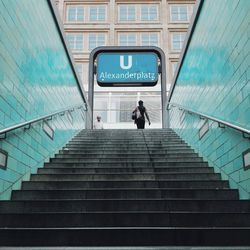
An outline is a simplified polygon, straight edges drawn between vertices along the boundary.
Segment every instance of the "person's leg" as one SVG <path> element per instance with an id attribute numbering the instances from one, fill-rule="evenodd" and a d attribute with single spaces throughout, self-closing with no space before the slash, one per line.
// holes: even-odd
<path id="1" fill-rule="evenodd" d="M 137 129 L 141 128 L 139 126 L 139 122 L 138 121 L 136 122 L 137 128 Z"/>
<path id="2" fill-rule="evenodd" d="M 142 121 L 142 129 L 146 128 L 145 127 L 145 121 Z"/>
<path id="3" fill-rule="evenodd" d="M 144 129 L 145 123 L 146 122 L 141 119 L 138 119 L 137 122 L 137 128 L 140 129 Z"/>

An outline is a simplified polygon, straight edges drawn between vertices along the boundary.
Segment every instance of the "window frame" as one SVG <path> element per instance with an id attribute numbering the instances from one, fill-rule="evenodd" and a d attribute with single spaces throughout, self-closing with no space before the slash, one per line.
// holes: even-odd
<path id="1" fill-rule="evenodd" d="M 74 33 L 68 32 L 70 33 L 66 33 L 66 36 L 68 44 L 71 50 L 74 52 L 84 51 L 84 37 L 83 33 Z M 76 48 L 76 43 L 77 45 L 76 38 L 77 35 L 82 37 L 82 47 L 79 49 Z M 69 39 L 68 41 L 68 36 L 71 36 L 74 35 L 74 47 L 72 48 Z"/>
<path id="2" fill-rule="evenodd" d="M 134 32 L 121 32 L 119 33 L 118 34 L 118 45 L 121 46 L 137 46 L 137 34 Z M 130 35 L 134 35 L 135 39 L 135 43 L 134 45 L 128 44 L 128 36 Z M 121 35 L 127 35 L 126 44 L 127 45 L 122 44 L 124 45 L 121 45 Z"/>
<path id="3" fill-rule="evenodd" d="M 173 78 L 177 69 L 178 63 L 178 61 L 172 61 L 171 64 L 172 78 Z"/>
<path id="4" fill-rule="evenodd" d="M 188 32 L 171 32 L 171 51 L 174 52 L 180 52 L 182 50 L 183 46 L 187 33 Z M 183 40 L 180 48 L 174 48 L 174 35 L 181 35 L 184 34 L 184 38 Z M 181 41 L 180 39 L 179 41 Z"/>
<path id="5" fill-rule="evenodd" d="M 85 65 L 81 62 L 77 62 L 75 63 L 76 65 L 77 72 L 80 77 L 81 81 L 83 82 L 84 67 L 82 66 Z M 80 68 L 81 68 L 81 71 L 77 70 Z"/>
<path id="6" fill-rule="evenodd" d="M 174 4 L 170 5 L 170 22 L 173 23 L 188 23 L 190 21 L 189 18 L 189 14 L 188 5 L 184 4 Z M 179 7 L 177 8 L 184 7 L 186 8 L 186 12 L 187 20 L 183 20 L 177 19 L 179 20 L 173 20 L 172 11 L 173 7 Z M 177 13 L 178 17 L 182 16 L 181 15 L 179 11 Z"/>
<path id="7" fill-rule="evenodd" d="M 100 5 L 89 5 L 88 8 L 88 21 L 91 23 L 102 23 L 107 21 L 107 5 L 103 4 L 98 4 Z M 91 8 L 97 8 L 97 19 L 95 20 L 91 20 Z M 100 11 L 99 9 L 100 7 L 104 7 L 104 20 L 99 20 L 98 15 L 99 17 L 99 11 Z"/>
<path id="8" fill-rule="evenodd" d="M 68 5 L 66 7 L 66 22 L 69 23 L 83 23 L 85 19 L 85 8 L 87 8 L 83 6 L 85 5 L 81 5 L 72 4 Z M 82 20 L 78 20 L 77 17 L 77 11 L 76 11 L 75 16 L 75 19 L 73 20 L 69 20 L 69 9 L 73 7 L 76 8 L 76 10 L 77 10 L 77 6 L 78 7 L 82 7 L 83 9 L 83 15 Z"/>
<path id="9" fill-rule="evenodd" d="M 143 22 L 155 22 L 159 21 L 159 5 L 157 4 L 140 4 L 140 21 Z M 151 8 L 151 7 L 155 7 L 156 9 L 156 19 L 150 20 L 152 19 L 144 19 L 146 20 L 142 19 L 143 14 L 142 16 L 142 11 L 143 7 L 148 7 L 148 9 Z M 148 18 L 150 15 L 150 11 L 148 10 L 148 14 L 147 12 Z"/>
<path id="10" fill-rule="evenodd" d="M 140 46 L 157 46 L 161 45 L 159 43 L 159 33 L 157 32 L 140 32 Z M 142 44 L 143 39 L 142 38 L 143 35 L 149 35 L 149 44 L 145 45 Z M 157 37 L 157 43 L 158 44 L 154 45 L 150 43 L 151 39 L 150 35 L 151 36 L 152 35 L 156 35 Z"/>
<path id="11" fill-rule="evenodd" d="M 89 52 L 96 48 L 96 47 L 101 46 L 105 46 L 106 44 L 107 37 L 106 33 L 102 32 L 89 32 L 88 35 L 88 50 Z M 98 38 L 95 42 L 95 46 L 92 48 L 91 49 L 90 43 L 90 39 L 91 35 L 96 35 L 97 38 L 99 34 L 100 35 L 104 35 L 104 44 L 99 45 L 98 42 Z"/>
<path id="12" fill-rule="evenodd" d="M 118 22 L 120 23 L 133 22 L 133 23 L 137 21 L 137 16 L 136 14 L 137 10 L 137 6 L 134 4 L 119 4 L 118 7 Z M 130 7 L 134 7 L 134 20 L 128 20 L 128 8 Z M 126 12 L 127 19 L 125 20 L 121 20 L 121 7 L 127 7 Z"/>

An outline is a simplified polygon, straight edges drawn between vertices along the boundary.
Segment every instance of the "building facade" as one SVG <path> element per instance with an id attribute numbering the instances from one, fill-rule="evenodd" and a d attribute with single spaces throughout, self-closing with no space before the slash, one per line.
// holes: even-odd
<path id="1" fill-rule="evenodd" d="M 167 84 L 168 91 L 176 68 L 183 44 L 193 11 L 195 0 L 90 0 L 56 0 L 59 12 L 62 19 L 67 39 L 75 60 L 79 74 L 85 90 L 88 91 L 88 72 L 89 54 L 91 50 L 98 46 L 158 46 L 165 52 L 166 60 Z M 145 88 L 105 88 L 95 85 L 94 108 L 94 115 L 101 115 L 106 128 L 134 128 L 131 118 L 131 111 L 136 105 L 138 100 L 142 99 L 149 112 L 152 123 L 152 127 L 161 127 L 161 84 L 159 81 L 157 86 Z"/>

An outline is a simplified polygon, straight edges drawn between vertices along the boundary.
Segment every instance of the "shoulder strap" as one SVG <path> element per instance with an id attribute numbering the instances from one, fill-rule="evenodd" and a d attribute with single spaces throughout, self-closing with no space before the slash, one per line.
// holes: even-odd
<path id="1" fill-rule="evenodd" d="M 143 110 L 145 113 L 145 107 L 142 107 L 140 110 L 139 106 L 137 107 L 139 111 L 142 118 L 145 119 L 144 117 Z"/>

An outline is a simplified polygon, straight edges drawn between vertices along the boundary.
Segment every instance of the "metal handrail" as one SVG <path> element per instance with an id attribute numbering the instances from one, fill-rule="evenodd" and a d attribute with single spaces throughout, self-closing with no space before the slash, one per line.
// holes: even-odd
<path id="1" fill-rule="evenodd" d="M 68 109 L 63 109 L 59 111 L 54 112 L 48 115 L 45 115 L 31 120 L 17 124 L 7 128 L 0 130 L 0 135 L 5 134 L 11 131 L 24 127 L 29 126 L 29 128 L 31 124 L 44 120 L 49 119 L 47 118 L 52 118 L 54 116 L 68 111 L 72 111 L 76 108 L 81 108 L 86 106 L 83 104 L 78 104 L 80 105 L 76 105 L 66 108 Z M 3 139 L 2 137 L 1 139 Z"/>
<path id="2" fill-rule="evenodd" d="M 250 135 L 250 130 L 246 129 L 236 125 L 230 123 L 223 120 L 218 119 L 208 115 L 204 114 L 200 112 L 194 111 L 183 106 L 175 103 L 170 103 L 169 102 L 168 107 L 173 106 L 173 107 L 177 107 L 188 112 L 192 113 L 201 117 L 204 118 L 217 122 L 219 125 L 221 124 L 228 127 L 232 128 L 241 132 L 244 134 L 246 134 Z"/>
<path id="3" fill-rule="evenodd" d="M 132 112 L 135 108 L 131 109 L 94 109 L 94 111 L 125 111 Z M 162 111 L 162 109 L 160 108 L 156 109 L 152 108 L 153 109 L 147 109 L 147 111 Z"/>

